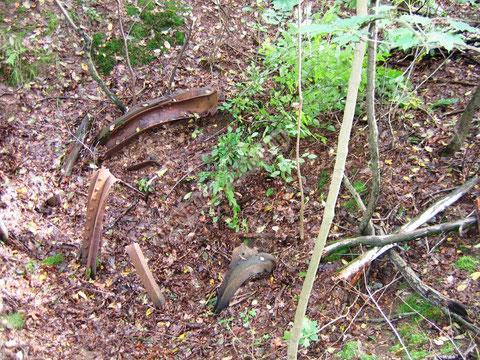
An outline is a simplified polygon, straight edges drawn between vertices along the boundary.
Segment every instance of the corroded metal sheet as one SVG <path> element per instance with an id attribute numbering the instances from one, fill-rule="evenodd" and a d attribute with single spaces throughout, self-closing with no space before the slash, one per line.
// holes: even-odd
<path id="1" fill-rule="evenodd" d="M 203 117 L 212 115 L 217 111 L 217 107 L 219 96 L 218 91 L 208 87 L 203 88 L 196 88 L 174 94 L 160 98 L 138 105 L 126 114 L 102 130 L 97 137 L 97 142 L 106 146 L 106 151 L 103 157 L 106 158 L 110 157 L 116 153 L 129 142 L 140 134 L 150 129 L 152 129 L 166 123 L 178 120 Z"/>
<path id="2" fill-rule="evenodd" d="M 101 168 L 92 175 L 88 196 L 87 217 L 85 225 L 84 238 L 80 251 L 80 260 L 86 264 L 87 272 L 88 270 L 93 278 L 96 274 L 96 269 L 97 257 L 101 247 L 102 237 L 103 221 L 105 213 L 106 200 L 113 184 L 115 183 L 116 179 L 107 168 Z"/>
<path id="3" fill-rule="evenodd" d="M 217 301 L 214 310 L 217 314 L 227 307 L 238 289 L 249 280 L 261 277 L 271 273 L 276 265 L 276 259 L 273 255 L 266 253 L 258 253 L 256 249 L 251 249 L 243 244 L 236 248 L 235 248 L 232 254 L 232 259 L 228 270 L 221 285 L 217 291 Z"/>

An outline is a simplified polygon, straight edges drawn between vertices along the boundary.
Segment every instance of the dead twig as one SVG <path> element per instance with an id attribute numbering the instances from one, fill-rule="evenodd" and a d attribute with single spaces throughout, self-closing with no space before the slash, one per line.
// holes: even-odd
<path id="1" fill-rule="evenodd" d="M 122 17 L 122 7 L 121 0 L 117 0 L 117 4 L 119 21 L 120 29 L 124 44 L 126 61 L 131 75 L 131 83 L 132 103 L 133 107 L 135 105 L 137 101 L 136 94 L 136 76 L 131 64 L 128 47 L 127 37 L 124 31 Z"/>
<path id="2" fill-rule="evenodd" d="M 366 281 L 366 279 L 364 276 L 365 286 L 369 296 L 369 298 L 375 305 L 382 316 L 390 327 L 402 346 L 407 356 L 410 360 L 412 360 L 412 358 L 400 335 L 397 330 L 393 324 L 388 318 L 386 314 L 383 311 L 381 307 L 372 294 Z"/>
<path id="3" fill-rule="evenodd" d="M 141 191 L 140 190 L 125 182 L 123 180 L 117 179 L 117 182 L 121 185 L 134 192 L 141 196 L 142 199 L 146 200 L 146 194 Z"/>
<path id="4" fill-rule="evenodd" d="M 184 43 L 179 53 L 174 66 L 170 75 L 169 79 L 167 83 L 167 93 L 170 93 L 173 87 L 175 76 L 177 70 L 185 51 L 189 43 L 191 37 L 193 26 L 194 28 L 195 21 L 196 20 L 192 19 L 186 35 Z"/>
<path id="5" fill-rule="evenodd" d="M 65 160 L 63 164 L 62 170 L 65 176 L 71 176 L 73 169 L 74 165 L 80 154 L 80 150 L 81 150 L 85 142 L 86 136 L 92 124 L 93 118 L 90 114 L 87 113 L 82 120 L 74 136 L 75 140 L 71 146 Z"/>
<path id="6" fill-rule="evenodd" d="M 139 203 L 139 199 L 137 198 L 121 215 L 117 217 L 107 229 L 107 231 L 108 231 L 115 227 L 119 221 L 131 211 Z"/>

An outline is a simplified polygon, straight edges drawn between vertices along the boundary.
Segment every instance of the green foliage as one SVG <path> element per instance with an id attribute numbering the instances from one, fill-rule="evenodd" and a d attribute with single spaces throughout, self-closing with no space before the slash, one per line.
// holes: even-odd
<path id="1" fill-rule="evenodd" d="M 455 265 L 458 269 L 471 273 L 475 272 L 480 263 L 480 261 L 471 256 L 461 256 L 455 263 Z"/>
<path id="2" fill-rule="evenodd" d="M 299 342 L 300 345 L 306 348 L 310 346 L 311 342 L 315 342 L 319 340 L 318 334 L 318 326 L 317 321 L 311 320 L 307 317 L 305 317 L 302 325 L 301 334 Z M 291 336 L 291 331 L 284 331 L 283 340 L 288 341 Z"/>
<path id="3" fill-rule="evenodd" d="M 50 11 L 49 10 L 46 14 L 47 19 L 48 17 L 47 29 L 46 33 L 49 35 L 53 34 L 56 29 L 57 29 L 58 25 L 58 19 L 55 13 Z"/>
<path id="4" fill-rule="evenodd" d="M 47 257 L 41 261 L 42 265 L 47 266 L 57 266 L 61 264 L 64 260 L 64 256 L 60 253 L 55 253 L 54 255 Z"/>
<path id="5" fill-rule="evenodd" d="M 433 109 L 447 107 L 455 104 L 460 100 L 457 98 L 443 98 L 438 100 L 437 100 L 430 104 L 430 108 Z"/>
<path id="6" fill-rule="evenodd" d="M 227 134 L 219 138 L 217 146 L 206 160 L 212 167 L 200 176 L 201 183 L 207 184 L 212 196 L 212 206 L 218 206 L 224 197 L 232 211 L 232 217 L 227 219 L 227 223 L 234 229 L 238 229 L 240 208 L 236 199 L 234 182 L 249 171 L 256 169 L 263 170 L 269 177 L 282 179 L 287 182 L 292 181 L 295 172 L 296 162 L 287 155 L 281 147 L 296 135 L 297 108 L 293 105 L 298 103 L 298 59 L 297 30 L 295 26 L 291 25 L 282 31 L 275 42 L 266 41 L 259 50 L 264 59 L 261 65 L 253 65 L 247 68 L 247 80 L 239 84 L 236 96 L 223 103 L 219 108 L 231 114 L 236 126 L 229 129 Z M 303 109 L 300 134 L 301 138 L 312 137 L 325 144 L 327 141 L 326 132 L 335 131 L 335 127 L 328 123 L 321 122 L 322 114 L 343 110 L 353 56 L 353 44 L 330 42 L 321 34 L 305 37 L 302 66 Z M 411 89 L 402 72 L 384 67 L 378 67 L 378 74 L 380 101 L 393 101 L 411 106 Z M 336 19 L 335 7 L 320 19 L 321 23 L 327 26 Z M 346 28 L 367 21 L 354 18 L 351 22 L 346 21 L 342 26 Z M 328 180 L 328 173 L 324 173 L 319 181 L 319 188 L 324 186 Z M 300 160 L 302 162 L 315 159 L 315 154 L 304 154 Z M 364 71 L 359 93 L 364 94 L 366 76 Z M 293 1 L 278 3 L 279 7 L 289 9 Z M 382 59 L 387 58 L 389 54 L 383 51 Z"/>
<path id="7" fill-rule="evenodd" d="M 28 50 L 23 44 L 23 40 L 25 37 L 25 32 L 11 33 L 8 37 L 0 33 L 0 60 L 0 75 L 6 77 L 9 84 L 16 86 L 24 84 L 32 79 L 37 75 L 38 69 L 36 63 L 30 63 L 27 58 Z"/>
<path id="8" fill-rule="evenodd" d="M 443 355 L 449 355 L 453 354 L 455 350 L 452 343 L 450 342 L 446 342 L 442 347 L 440 350 L 440 353 Z"/>
<path id="9" fill-rule="evenodd" d="M 381 19 L 378 26 L 383 29 L 385 36 L 381 48 L 387 51 L 394 49 L 406 50 L 418 47 L 424 48 L 427 52 L 432 49 L 443 48 L 450 51 L 455 48 L 462 49 L 466 47 L 464 32 L 479 33 L 478 29 L 464 22 L 446 18 L 445 21 L 439 22 L 425 16 L 408 14 L 399 15 L 392 7 L 383 7 L 378 15 L 356 16 L 345 18 L 340 18 L 334 15 L 331 21 L 326 23 L 313 23 L 302 27 L 302 32 L 312 35 L 333 35 L 332 41 L 342 46 L 356 42 L 366 35 L 366 24 L 374 19 Z"/>
<path id="10" fill-rule="evenodd" d="M 146 194 L 154 191 L 152 187 L 151 188 L 149 182 L 149 178 L 142 178 L 137 181 L 137 188 L 142 192 Z"/>
<path id="11" fill-rule="evenodd" d="M 406 342 L 407 344 L 415 346 L 420 346 L 428 343 L 429 339 L 428 335 L 422 331 L 416 326 L 411 324 L 404 324 L 399 327 L 398 331 L 401 336 Z"/>
<path id="12" fill-rule="evenodd" d="M 429 336 L 424 332 L 419 329 L 418 326 L 410 324 L 404 324 L 399 327 L 398 331 L 404 342 L 409 352 L 413 359 L 423 359 L 430 354 L 427 350 L 422 349 L 422 346 L 429 346 Z M 396 354 L 402 354 L 403 358 L 406 359 L 408 358 L 405 353 L 403 348 L 399 342 L 390 348 L 390 351 Z"/>
<path id="13" fill-rule="evenodd" d="M 37 267 L 37 265 L 35 261 L 31 261 L 30 259 L 25 265 L 25 271 L 28 273 L 34 273 L 36 271 Z"/>
<path id="14" fill-rule="evenodd" d="M 238 216 L 240 211 L 240 207 L 235 197 L 233 184 L 235 180 L 254 168 L 260 164 L 263 164 L 263 152 L 259 143 L 254 142 L 253 138 L 245 135 L 244 130 L 239 128 L 235 130 L 229 129 L 227 133 L 219 138 L 218 144 L 214 148 L 209 156 L 205 157 L 204 161 L 208 164 L 215 164 L 215 170 L 208 172 L 203 172 L 199 174 L 199 183 L 206 183 L 210 181 L 208 186 L 212 195 L 211 204 L 217 207 L 220 203 L 222 194 L 224 195 L 230 208 L 232 209 L 233 215 L 231 219 L 227 219 L 227 223 L 234 229 L 238 229 L 239 225 Z"/>
<path id="15" fill-rule="evenodd" d="M 431 320 L 438 320 L 442 316 L 442 312 L 439 308 L 435 307 L 430 304 L 425 300 L 415 294 L 411 294 L 397 307 L 396 312 L 400 314 L 401 313 L 405 313 L 415 311 L 427 318 Z M 418 315 L 417 319 L 419 320 L 422 318 Z"/>
<path id="16" fill-rule="evenodd" d="M 273 188 L 268 188 L 265 193 L 266 196 L 269 197 L 273 196 L 275 193 L 275 189 Z"/>
<path id="17" fill-rule="evenodd" d="M 240 317 L 242 321 L 242 324 L 244 328 L 249 328 L 250 326 L 250 322 L 257 314 L 255 309 L 250 309 L 246 308 L 243 312 L 240 313 Z"/>
<path id="18" fill-rule="evenodd" d="M 23 314 L 19 312 L 15 312 L 7 315 L 1 315 L 0 318 L 0 324 L 4 325 L 6 327 L 11 329 L 20 330 L 24 327 L 25 323 L 25 318 Z"/>
<path id="19" fill-rule="evenodd" d="M 136 4 L 128 4 L 126 7 L 127 15 L 135 21 L 131 26 L 129 34 L 131 38 L 128 43 L 129 54 L 132 66 L 138 66 L 147 64 L 155 60 L 158 53 L 163 53 L 171 46 L 179 44 L 183 44 L 185 36 L 184 32 L 173 30 L 184 24 L 183 14 L 187 9 L 176 1 L 169 1 L 163 2 L 161 7 L 157 6 L 153 1 L 146 2 L 142 0 L 138 0 Z M 105 34 L 101 33 L 97 33 L 92 36 L 94 55 L 94 60 L 101 73 L 105 75 L 109 74 L 117 62 L 119 57 L 125 57 L 125 51 L 122 38 L 107 38 Z M 96 18 L 93 13 L 91 15 Z"/>
<path id="20" fill-rule="evenodd" d="M 348 341 L 342 348 L 342 349 L 337 355 L 340 359 L 345 360 L 351 360 L 355 358 L 356 358 L 359 353 L 359 345 L 357 341 Z"/>

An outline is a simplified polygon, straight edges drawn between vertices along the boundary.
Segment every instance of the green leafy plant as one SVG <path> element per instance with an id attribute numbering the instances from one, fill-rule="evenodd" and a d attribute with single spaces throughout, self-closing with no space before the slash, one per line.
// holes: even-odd
<path id="1" fill-rule="evenodd" d="M 240 317 L 242 321 L 242 324 L 244 328 L 249 328 L 250 326 L 250 322 L 257 314 L 255 309 L 250 309 L 246 308 L 243 312 L 240 313 Z"/>
<path id="2" fill-rule="evenodd" d="M 285 144 L 297 134 L 296 125 L 297 111 L 294 104 L 298 103 L 297 86 L 298 77 L 297 36 L 298 32 L 295 26 L 291 25 L 280 31 L 280 35 L 275 42 L 267 41 L 262 45 L 259 51 L 263 58 L 262 64 L 248 67 L 246 81 L 238 85 L 236 96 L 223 103 L 220 108 L 232 115 L 233 123 L 225 135 L 221 136 L 211 154 L 204 161 L 211 166 L 208 171 L 200 174 L 199 179 L 211 193 L 211 204 L 218 207 L 224 198 L 232 211 L 232 216 L 225 219 L 231 228 L 238 230 L 240 209 L 235 193 L 235 181 L 251 170 L 261 170 L 269 177 L 280 178 L 286 182 L 292 181 L 296 163 L 291 154 L 287 154 Z M 353 39 L 335 42 L 326 38 L 322 32 L 318 31 L 305 37 L 302 65 L 303 110 L 300 133 L 301 138 L 309 137 L 326 144 L 328 132 L 336 131 L 330 122 L 321 122 L 321 114 L 339 111 L 344 107 L 353 53 Z M 395 101 L 407 108 L 416 105 L 411 89 L 402 72 L 380 66 L 377 73 L 381 101 Z M 329 32 L 334 30 L 337 25 L 333 25 L 338 19 L 335 6 L 323 16 L 312 16 L 323 26 L 327 26 Z M 345 29 L 365 24 L 366 20 L 354 18 L 349 22 L 342 23 Z M 291 9 L 294 0 L 278 3 L 279 8 Z M 304 154 L 300 161 L 304 162 L 315 158 L 315 154 Z M 359 94 L 364 94 L 366 78 L 363 73 Z M 389 51 L 383 50 L 382 61 L 389 57 Z M 321 180 L 324 186 L 328 180 L 328 173 L 326 178 Z M 214 214 L 214 221 L 218 220 L 218 216 Z"/>
<path id="3" fill-rule="evenodd" d="M 64 256 L 60 253 L 56 253 L 53 255 L 49 256 L 42 260 L 41 264 L 45 266 L 57 266 L 61 264 L 64 260 Z"/>
<path id="4" fill-rule="evenodd" d="M 8 328 L 19 330 L 23 328 L 25 324 L 25 318 L 23 313 L 19 312 L 15 312 L 7 315 L 1 315 L 0 318 L 0 324 Z"/>
<path id="5" fill-rule="evenodd" d="M 307 317 L 305 317 L 302 326 L 301 332 L 301 336 L 299 342 L 300 345 L 306 348 L 308 348 L 312 342 L 315 342 L 319 340 L 318 334 L 318 326 L 317 321 L 311 320 Z M 284 340 L 286 341 L 290 340 L 291 335 L 290 331 L 285 331 L 283 337 Z"/>
<path id="6" fill-rule="evenodd" d="M 25 271 L 28 273 L 34 273 L 36 271 L 37 267 L 37 265 L 35 261 L 31 261 L 30 259 L 25 265 Z"/>
<path id="7" fill-rule="evenodd" d="M 149 193 L 153 192 L 153 188 L 150 186 L 149 181 L 150 181 L 149 178 L 145 177 L 146 178 L 139 179 L 137 182 L 137 188 L 142 192 L 146 194 Z"/>
<path id="8" fill-rule="evenodd" d="M 345 343 L 342 348 L 340 352 L 337 353 L 337 355 L 340 359 L 345 360 L 351 360 L 357 357 L 360 351 L 359 350 L 359 346 L 358 341 L 350 341 L 346 343 Z"/>
<path id="9" fill-rule="evenodd" d="M 480 261 L 471 256 L 462 256 L 455 262 L 455 266 L 459 269 L 465 271 L 469 273 L 472 273 L 476 271 L 480 263 Z"/>

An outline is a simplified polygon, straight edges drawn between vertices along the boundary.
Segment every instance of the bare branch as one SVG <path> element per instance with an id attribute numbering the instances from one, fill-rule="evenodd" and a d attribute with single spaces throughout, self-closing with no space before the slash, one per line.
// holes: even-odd
<path id="1" fill-rule="evenodd" d="M 83 31 L 83 29 L 75 24 L 62 4 L 59 0 L 55 0 L 55 2 L 60 9 L 65 18 L 72 29 L 83 39 L 84 43 L 84 50 L 85 56 L 90 74 L 110 100 L 124 113 L 128 110 L 123 103 L 107 86 L 98 73 L 94 64 L 92 56 L 92 40 L 88 34 Z"/>
<path id="2" fill-rule="evenodd" d="M 303 184 L 300 163 L 300 141 L 302 118 L 303 103 L 302 84 L 302 34 L 300 30 L 302 19 L 302 3 L 300 0 L 297 7 L 298 11 L 298 36 L 297 40 L 298 50 L 297 56 L 298 66 L 298 104 L 297 111 L 298 113 L 297 118 L 296 151 L 296 167 L 299 186 L 300 194 L 299 228 L 299 233 L 300 239 L 303 243 L 304 237 L 304 212 L 305 204 Z"/>
<path id="3" fill-rule="evenodd" d="M 373 227 L 370 221 L 378 200 L 380 191 L 380 173 L 379 158 L 378 135 L 378 130 L 375 112 L 375 87 L 376 65 L 377 37 L 377 31 L 376 22 L 371 22 L 369 30 L 368 53 L 366 101 L 368 127 L 369 131 L 368 137 L 370 157 L 370 165 L 372 173 L 372 186 L 367 207 L 360 221 L 359 230 L 360 234 L 373 234 Z M 376 5 L 376 9 L 378 9 L 379 1 L 377 0 Z"/>
<path id="4" fill-rule="evenodd" d="M 128 47 L 127 37 L 124 31 L 123 23 L 122 18 L 122 7 L 121 0 L 117 0 L 117 5 L 119 21 L 120 29 L 124 44 L 125 54 L 127 65 L 129 69 L 131 76 L 131 80 L 132 84 L 131 87 L 132 99 L 132 103 L 133 107 L 135 105 L 137 101 L 136 96 L 136 76 L 131 64 Z"/>
<path id="5" fill-rule="evenodd" d="M 363 244 L 364 245 L 379 246 L 383 246 L 391 244 L 413 240 L 418 240 L 423 237 L 444 232 L 448 232 L 460 229 L 460 228 L 473 226 L 477 221 L 475 217 L 470 217 L 464 219 L 426 227 L 409 232 L 403 232 L 387 235 L 371 235 L 363 236 L 341 240 L 325 247 L 323 252 L 323 256 L 326 256 L 342 248 Z"/>

